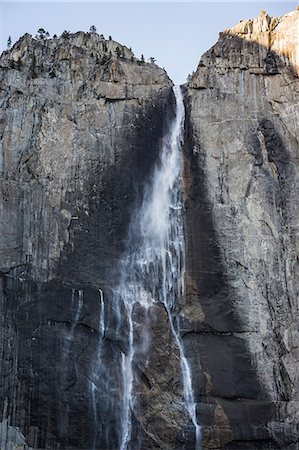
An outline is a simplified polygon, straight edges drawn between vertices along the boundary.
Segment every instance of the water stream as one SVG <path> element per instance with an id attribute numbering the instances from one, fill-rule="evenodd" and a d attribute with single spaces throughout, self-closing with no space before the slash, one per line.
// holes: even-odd
<path id="1" fill-rule="evenodd" d="M 196 439 L 195 450 L 200 450 L 200 428 L 196 416 L 196 407 L 192 385 L 191 371 L 185 353 L 184 344 L 179 332 L 179 319 L 175 313 L 178 299 L 184 294 L 185 247 L 183 217 L 182 188 L 183 164 L 181 151 L 183 142 L 185 113 L 182 93 L 180 87 L 174 87 L 174 93 L 176 101 L 176 113 L 168 132 L 164 138 L 160 160 L 154 172 L 153 177 L 145 192 L 142 206 L 135 216 L 130 227 L 128 251 L 121 265 L 121 280 L 116 292 L 125 306 L 128 319 L 128 351 L 122 357 L 123 396 L 120 450 L 126 450 L 131 449 L 132 425 L 132 413 L 135 401 L 134 394 L 134 358 L 136 351 L 141 351 L 145 357 L 150 344 L 150 336 L 147 332 L 146 323 L 143 328 L 142 341 L 137 350 L 134 337 L 134 319 L 133 315 L 134 307 L 138 302 L 146 312 L 150 306 L 158 302 L 163 303 L 167 312 L 172 333 L 179 350 L 185 407 L 189 414 L 194 426 Z"/>

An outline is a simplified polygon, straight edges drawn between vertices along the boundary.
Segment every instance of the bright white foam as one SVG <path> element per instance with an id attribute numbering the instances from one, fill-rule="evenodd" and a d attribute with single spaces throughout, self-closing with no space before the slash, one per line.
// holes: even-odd
<path id="1" fill-rule="evenodd" d="M 129 350 L 122 360 L 123 386 L 123 401 L 121 450 L 130 448 L 132 426 L 131 421 L 131 414 L 134 407 L 134 397 L 133 386 L 134 380 L 133 363 L 135 352 L 141 350 L 134 347 L 134 326 L 132 314 L 134 305 L 138 303 L 146 310 L 157 301 L 163 303 L 168 313 L 171 329 L 179 349 L 185 405 L 195 429 L 196 439 L 196 450 L 200 448 L 200 427 L 197 422 L 196 413 L 196 405 L 192 385 L 191 371 L 185 353 L 183 341 L 178 330 L 178 324 L 174 317 L 177 300 L 183 295 L 184 281 L 185 248 L 183 222 L 182 187 L 183 162 L 181 153 L 184 133 L 184 123 L 185 113 L 183 99 L 180 87 L 175 87 L 174 92 L 176 100 L 176 114 L 169 131 L 164 138 L 161 158 L 155 170 L 151 181 L 146 190 L 141 208 L 136 213 L 130 229 L 130 244 L 128 250 L 128 256 L 124 259 L 121 269 L 121 282 L 117 290 L 118 295 L 125 305 L 128 319 L 128 332 Z M 143 332 L 142 351 L 144 355 L 149 348 L 150 342 L 149 333 Z M 135 245 L 136 235 L 139 243 L 137 250 Z"/>

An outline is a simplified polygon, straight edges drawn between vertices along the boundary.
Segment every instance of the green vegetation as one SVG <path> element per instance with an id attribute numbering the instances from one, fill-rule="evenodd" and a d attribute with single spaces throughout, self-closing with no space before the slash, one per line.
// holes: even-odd
<path id="1" fill-rule="evenodd" d="M 70 37 L 70 31 L 64 30 L 64 31 L 61 36 L 62 38 L 67 39 Z"/>
<path id="2" fill-rule="evenodd" d="M 10 48 L 12 44 L 12 40 L 10 34 L 7 41 L 7 48 L 9 49 Z"/>
<path id="3" fill-rule="evenodd" d="M 39 28 L 35 37 L 37 39 L 38 39 L 42 40 L 50 37 L 50 35 L 48 31 L 44 31 L 46 30 L 43 28 Z"/>
<path id="4" fill-rule="evenodd" d="M 122 54 L 122 52 L 119 46 L 117 46 L 115 50 L 115 52 L 118 59 Z"/>

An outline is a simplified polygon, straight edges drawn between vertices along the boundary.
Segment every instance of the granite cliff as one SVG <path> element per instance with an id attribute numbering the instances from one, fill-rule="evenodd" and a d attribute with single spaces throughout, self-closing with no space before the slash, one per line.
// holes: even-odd
<path id="1" fill-rule="evenodd" d="M 1 258 L 1 366 L 0 397 L 2 420 L 1 437 L 3 446 L 22 444 L 37 448 L 99 448 L 118 447 L 119 408 L 120 382 L 115 362 L 125 350 L 124 338 L 115 327 L 116 319 L 110 297 L 119 275 L 115 269 L 124 249 L 131 213 L 140 205 L 143 189 L 158 155 L 168 116 L 173 115 L 172 83 L 165 72 L 155 65 L 136 60 L 130 50 L 111 40 L 105 40 L 96 34 L 78 33 L 60 39 L 35 40 L 29 35 L 23 36 L 11 50 L 3 53 L 0 62 L 1 95 L 0 143 L 1 149 Z M 105 297 L 106 316 L 108 320 L 103 348 L 108 367 L 106 375 L 110 388 L 106 394 L 104 380 L 99 380 L 93 369 L 101 336 L 99 319 L 103 311 L 100 293 Z M 161 329 L 167 334 L 168 327 L 162 310 Z M 117 45 L 122 49 L 123 57 L 117 57 L 115 51 Z"/>
<path id="2" fill-rule="evenodd" d="M 298 244 L 298 112 L 299 89 L 298 74 L 298 10 L 287 15 L 272 19 L 264 13 L 254 20 L 241 21 L 236 27 L 223 32 L 215 46 L 203 55 L 196 71 L 187 85 L 186 103 L 187 115 L 185 148 L 186 164 L 186 233 L 188 241 L 187 256 L 187 299 L 182 311 L 186 321 L 186 335 L 194 361 L 194 370 L 199 367 L 197 393 L 199 422 L 204 424 L 203 448 L 248 449 L 298 449 Z"/>
<path id="3" fill-rule="evenodd" d="M 35 40 L 27 34 L 0 57 L 0 227 L 1 231 L 0 252 L 1 363 L 0 372 L 0 449 L 84 449 L 113 450 L 120 447 L 122 384 L 121 358 L 128 353 L 128 325 L 122 305 L 116 306 L 113 292 L 120 281 L 119 262 L 128 246 L 128 230 L 135 211 L 139 209 L 175 109 L 171 80 L 160 67 L 137 60 L 129 48 L 95 34 L 81 32 L 56 39 Z M 197 417 L 202 429 L 202 449 L 298 450 L 298 275 L 298 203 L 298 11 L 285 16 L 271 19 L 266 13 L 223 32 L 215 46 L 202 57 L 195 73 L 185 87 L 184 199 L 186 254 L 185 292 L 175 310 L 192 375 Z M 146 323 L 152 337 L 147 363 L 134 361 L 136 402 L 132 422 L 132 449 L 194 449 L 194 428 L 184 405 L 179 351 L 165 307 L 157 302 L 145 318 L 142 308 L 133 311 L 137 342 Z M 99 352 L 103 371 L 97 372 Z"/>

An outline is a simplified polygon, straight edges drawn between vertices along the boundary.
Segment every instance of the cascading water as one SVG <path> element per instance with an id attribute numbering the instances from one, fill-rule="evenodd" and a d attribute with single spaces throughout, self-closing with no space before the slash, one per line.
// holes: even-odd
<path id="1" fill-rule="evenodd" d="M 97 357 L 93 365 L 92 369 L 92 373 L 97 374 L 99 378 L 101 376 L 101 372 L 99 369 L 102 363 L 101 359 L 103 347 L 103 343 L 105 331 L 105 314 L 104 301 L 104 297 L 102 289 L 99 289 L 100 310 L 99 323 L 99 337 L 97 353 Z M 97 389 L 96 382 L 98 382 L 98 379 L 93 380 L 95 381 L 90 380 L 91 398 L 92 410 L 94 422 L 95 429 L 97 432 L 97 425 L 98 419 L 96 401 L 96 391 Z M 95 448 L 96 442 L 96 432 L 93 437 L 93 441 L 92 450 L 96 449 Z"/>
<path id="2" fill-rule="evenodd" d="M 180 87 L 175 87 L 174 91 L 176 102 L 176 115 L 167 134 L 164 139 L 161 157 L 153 175 L 152 179 L 145 192 L 142 206 L 135 216 L 130 227 L 128 251 L 121 265 L 121 280 L 116 292 L 114 302 L 120 301 L 125 305 L 128 321 L 128 350 L 122 359 L 123 395 L 120 449 L 124 450 L 137 447 L 130 445 L 132 429 L 132 412 L 134 408 L 134 373 L 133 362 L 136 351 L 140 352 L 140 344 L 137 350 L 134 338 L 134 323 L 133 312 L 135 304 L 140 304 L 145 311 L 158 302 L 163 303 L 167 311 L 172 332 L 180 353 L 180 361 L 184 393 L 185 406 L 189 414 L 195 429 L 196 440 L 195 449 L 198 450 L 200 446 L 200 427 L 197 422 L 196 411 L 190 368 L 185 354 L 183 341 L 179 332 L 179 320 L 175 314 L 178 299 L 183 295 L 184 285 L 185 245 L 184 239 L 182 195 L 181 191 L 183 166 L 181 151 L 183 139 L 185 114 L 183 99 Z M 150 335 L 144 325 L 142 340 L 142 352 L 145 357 L 150 344 Z"/>

